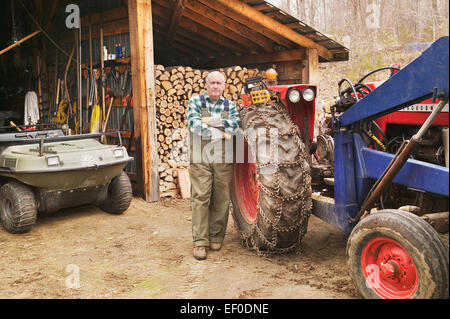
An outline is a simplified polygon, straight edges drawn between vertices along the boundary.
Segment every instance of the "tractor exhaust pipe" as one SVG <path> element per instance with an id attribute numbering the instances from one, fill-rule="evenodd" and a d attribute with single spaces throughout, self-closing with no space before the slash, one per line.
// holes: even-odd
<path id="1" fill-rule="evenodd" d="M 417 144 L 421 142 L 424 135 L 440 112 L 444 107 L 448 100 L 449 99 L 441 100 L 437 107 L 433 111 L 419 130 L 407 143 L 405 140 L 386 169 L 373 186 L 366 198 L 366 199 L 354 220 L 354 224 L 358 223 L 362 216 L 371 210 L 373 206 L 378 200 L 404 165 L 413 152 Z"/>

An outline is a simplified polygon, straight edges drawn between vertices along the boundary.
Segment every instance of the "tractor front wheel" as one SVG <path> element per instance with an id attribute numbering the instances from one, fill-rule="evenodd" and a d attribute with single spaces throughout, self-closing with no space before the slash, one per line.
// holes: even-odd
<path id="1" fill-rule="evenodd" d="M 353 230 L 348 240 L 346 251 L 348 268 L 352 279 L 357 289 L 363 297 L 371 299 L 377 298 L 392 299 L 422 299 L 449 298 L 449 252 L 439 235 L 431 226 L 419 217 L 410 213 L 391 209 L 377 212 L 370 215 L 359 222 Z"/>

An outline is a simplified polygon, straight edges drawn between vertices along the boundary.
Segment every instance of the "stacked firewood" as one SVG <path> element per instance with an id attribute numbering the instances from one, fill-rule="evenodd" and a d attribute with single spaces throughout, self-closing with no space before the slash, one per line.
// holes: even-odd
<path id="1" fill-rule="evenodd" d="M 210 71 L 195 69 L 183 66 L 166 68 L 161 65 L 155 65 L 155 80 L 157 115 L 157 131 L 158 148 L 160 163 L 159 171 L 160 177 L 160 192 L 162 197 L 177 195 L 177 187 L 178 183 L 177 168 L 185 168 L 189 166 L 189 131 L 186 119 L 189 98 L 204 93 L 206 90 L 205 86 L 206 78 Z M 240 96 L 243 84 L 246 78 L 259 75 L 258 69 L 248 69 L 237 66 L 223 69 L 218 69 L 225 75 L 226 81 L 226 88 L 224 93 L 224 97 L 232 101 L 238 106 L 242 103 Z"/>

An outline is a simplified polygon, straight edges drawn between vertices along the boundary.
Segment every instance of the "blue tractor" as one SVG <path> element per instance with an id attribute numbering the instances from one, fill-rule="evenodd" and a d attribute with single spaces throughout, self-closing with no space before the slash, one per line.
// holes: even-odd
<path id="1" fill-rule="evenodd" d="M 349 273 L 359 293 L 366 298 L 449 298 L 449 250 L 432 224 L 439 224 L 448 229 L 449 167 L 415 159 L 411 157 L 425 139 L 434 121 L 448 104 L 449 92 L 449 37 L 443 37 L 436 41 L 415 60 L 401 70 L 395 70 L 390 78 L 374 89 L 360 81 L 355 84 L 344 78 L 339 84 L 340 97 L 330 106 L 330 118 L 327 135 L 313 136 L 316 86 L 307 85 L 276 85 L 267 87 L 260 79 L 248 78 L 243 99 L 246 105 L 240 111 L 245 147 L 242 156 L 236 154 L 233 195 L 233 216 L 244 245 L 256 250 L 261 255 L 295 250 L 306 232 L 308 220 L 311 213 L 349 235 L 346 250 Z M 395 153 L 389 152 L 385 145 L 388 141 L 381 129 L 376 133 L 376 119 L 409 107 L 430 98 L 434 101 L 426 120 L 413 136 L 398 145 Z M 396 188 L 403 187 L 406 191 L 397 196 L 413 193 L 440 204 L 440 208 L 421 216 L 414 211 L 390 206 L 382 200 Z M 448 155 L 448 110 L 446 111 L 447 135 L 440 140 Z M 275 145 L 270 143 L 273 136 L 277 137 Z M 340 88 L 347 81 L 347 89 Z"/>

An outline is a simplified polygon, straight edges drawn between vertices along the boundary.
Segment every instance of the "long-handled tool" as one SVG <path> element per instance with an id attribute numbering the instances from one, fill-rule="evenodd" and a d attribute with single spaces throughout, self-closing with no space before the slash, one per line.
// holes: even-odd
<path id="1" fill-rule="evenodd" d="M 106 129 L 108 122 L 110 114 L 110 113 L 114 99 L 114 97 L 112 96 L 110 96 L 110 101 L 107 113 L 104 121 L 102 127 L 102 131 L 103 133 L 107 130 Z M 107 140 L 105 135 L 103 135 L 101 139 L 102 139 L 102 143 L 105 143 Z"/>
<path id="2" fill-rule="evenodd" d="M 104 41 L 103 32 L 103 26 L 101 26 L 100 29 L 100 49 L 101 55 L 100 53 L 101 59 L 101 71 L 100 75 L 102 88 L 102 112 L 101 119 L 103 120 L 105 116 L 105 106 L 106 102 L 105 91 L 105 82 L 104 84 L 105 79 L 104 60 L 105 59 L 104 54 L 104 47 L 103 49 L 104 44 L 103 39 Z M 99 122 L 102 123 L 102 122 L 103 121 Z"/>
<path id="3" fill-rule="evenodd" d="M 57 83 L 56 93 L 55 106 L 54 117 L 56 117 L 58 112 L 59 101 L 60 89 L 61 80 L 58 76 Z"/>
<path id="4" fill-rule="evenodd" d="M 105 132 L 106 130 L 107 125 L 109 118 L 113 102 L 114 98 L 112 95 L 110 98 L 110 101 L 107 113 L 105 118 L 105 122 L 104 120 L 103 125 L 102 132 Z"/>
<path id="5" fill-rule="evenodd" d="M 6 52 L 10 50 L 24 42 L 33 37 L 41 32 L 42 31 L 38 30 L 21 39 L 13 44 L 12 44 L 6 48 L 0 51 L 0 55 L 1 55 Z"/>

